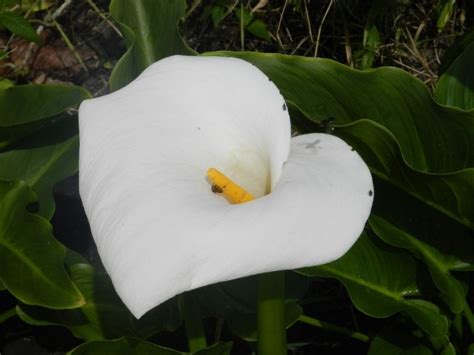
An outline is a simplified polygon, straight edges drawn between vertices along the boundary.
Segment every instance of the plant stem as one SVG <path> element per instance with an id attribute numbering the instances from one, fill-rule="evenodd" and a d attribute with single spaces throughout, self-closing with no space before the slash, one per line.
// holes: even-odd
<path id="1" fill-rule="evenodd" d="M 466 319 L 472 334 L 474 334 L 474 317 L 470 308 L 467 302 L 466 301 L 465 309 L 464 307 L 463 314 Z"/>
<path id="2" fill-rule="evenodd" d="M 206 338 L 199 309 L 199 306 L 193 294 L 188 292 L 187 292 L 180 295 L 178 301 L 181 312 L 183 316 L 185 325 L 188 342 L 189 352 L 195 352 L 206 348 L 207 346 Z"/>
<path id="3" fill-rule="evenodd" d="M 454 330 L 459 339 L 462 339 L 463 335 L 463 323 L 462 314 L 456 314 L 455 318 L 453 320 L 452 327 Z"/>
<path id="4" fill-rule="evenodd" d="M 17 315 L 15 306 L 12 308 L 0 314 L 0 324 Z"/>
<path id="5" fill-rule="evenodd" d="M 286 330 L 285 285 L 285 271 L 278 271 L 259 275 L 258 288 L 258 308 L 257 312 L 258 332 L 258 355 L 287 355 Z"/>
<path id="6" fill-rule="evenodd" d="M 302 315 L 298 319 L 298 321 L 320 328 L 341 334 L 345 335 L 354 339 L 359 340 L 363 342 L 369 342 L 370 340 L 369 336 L 365 334 L 343 327 L 326 322 L 308 316 Z"/>

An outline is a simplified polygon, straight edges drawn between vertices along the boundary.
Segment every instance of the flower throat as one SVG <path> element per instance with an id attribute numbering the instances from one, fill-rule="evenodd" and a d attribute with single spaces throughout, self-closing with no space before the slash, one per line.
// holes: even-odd
<path id="1" fill-rule="evenodd" d="M 255 197 L 240 186 L 235 183 L 222 173 L 218 170 L 214 168 L 209 168 L 207 172 L 207 178 L 211 184 L 211 188 L 214 193 L 218 193 L 223 195 L 231 204 L 238 204 L 248 202 L 255 199 Z"/>

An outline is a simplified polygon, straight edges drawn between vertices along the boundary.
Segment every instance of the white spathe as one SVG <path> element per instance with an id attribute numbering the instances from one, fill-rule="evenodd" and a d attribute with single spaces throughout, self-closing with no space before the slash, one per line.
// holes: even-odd
<path id="1" fill-rule="evenodd" d="M 153 64 L 128 86 L 112 94 L 83 102 L 79 112 L 80 134 L 80 193 L 100 256 L 121 299 L 137 318 L 156 306 L 179 293 L 210 284 L 265 272 L 323 264 L 339 258 L 353 245 L 362 231 L 371 209 L 373 198 L 373 185 L 369 170 L 358 154 L 339 138 L 323 134 L 307 134 L 290 139 L 290 123 L 285 101 L 274 84 L 256 67 L 242 60 L 230 58 L 173 56 Z M 222 197 L 213 193 L 206 177 L 207 168 L 218 169 L 258 198 L 247 203 L 232 206 Z"/>

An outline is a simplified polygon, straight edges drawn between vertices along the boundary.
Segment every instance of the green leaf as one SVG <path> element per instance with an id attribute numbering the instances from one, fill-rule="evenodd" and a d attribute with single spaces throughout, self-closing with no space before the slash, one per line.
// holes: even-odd
<path id="1" fill-rule="evenodd" d="M 78 155 L 79 141 L 77 136 L 55 145 L 49 145 L 30 149 L 14 150 L 3 153 L 0 153 L 0 179 L 8 181 L 17 180 L 23 180 L 27 182 L 36 193 L 39 203 L 39 209 L 38 214 L 49 220 L 53 215 L 55 206 L 52 191 L 53 186 L 59 181 L 75 173 L 78 167 Z"/>
<path id="2" fill-rule="evenodd" d="M 247 60 L 263 70 L 278 87 L 288 103 L 317 126 L 319 122 L 329 117 L 335 117 L 337 125 L 345 125 L 366 118 L 371 119 L 359 127 L 356 123 L 344 129 L 344 136 L 350 134 L 373 157 L 372 162 L 380 162 L 375 166 L 369 161 L 372 172 L 411 193 L 436 208 L 467 225 L 474 226 L 474 211 L 472 199 L 474 180 L 474 170 L 470 169 L 474 164 L 474 113 L 463 112 L 437 104 L 424 84 L 404 71 L 389 67 L 363 71 L 354 70 L 336 62 L 326 59 L 244 52 L 213 52 L 205 55 L 233 56 Z M 401 174 L 411 170 L 416 173 L 405 177 L 401 182 L 391 176 L 392 169 Z M 464 191 L 459 195 L 450 190 L 454 184 L 457 191 Z M 373 135 L 382 131 L 384 140 Z M 426 181 L 432 182 L 430 187 L 422 186 Z M 446 180 L 450 181 L 451 187 L 443 186 Z"/>
<path id="3" fill-rule="evenodd" d="M 34 28 L 30 24 L 23 16 L 14 12 L 0 12 L 0 25 L 2 25 L 16 35 L 25 39 L 31 42 L 40 43 L 40 39 Z"/>
<path id="4" fill-rule="evenodd" d="M 451 18 L 453 13 L 456 2 L 456 0 L 439 0 L 438 9 L 438 13 L 437 26 L 440 33 L 445 27 Z"/>
<path id="5" fill-rule="evenodd" d="M 111 90 L 117 90 L 136 78 L 146 67 L 158 60 L 165 57 L 177 54 L 192 55 L 193 51 L 187 47 L 177 30 L 177 22 L 185 16 L 186 4 L 185 0 L 136 0 L 132 1 L 122 0 L 112 0 L 110 4 L 110 13 L 119 24 L 125 39 L 128 50 L 118 62 L 113 71 L 110 80 Z"/>
<path id="6" fill-rule="evenodd" d="M 37 130 L 46 124 L 58 118 L 58 114 L 78 104 L 85 99 L 90 98 L 90 94 L 85 89 L 76 86 L 60 85 L 20 85 L 15 87 L 0 88 L 0 148 L 4 147 L 18 139 L 27 135 Z"/>
<path id="7" fill-rule="evenodd" d="M 65 253 L 65 248 L 55 240 L 52 234 L 52 228 L 48 221 L 41 217 L 30 213 L 26 210 L 26 206 L 36 200 L 34 194 L 24 182 L 0 182 L 0 242 L 0 276 L 6 287 L 14 296 L 24 303 L 58 309 L 67 309 L 79 307 L 84 304 L 84 299 L 69 278 L 63 265 Z"/>
<path id="8" fill-rule="evenodd" d="M 381 354 L 388 355 L 432 355 L 433 351 L 425 344 L 426 342 L 422 335 L 415 331 L 411 331 L 407 325 L 399 325 L 395 327 L 393 325 L 388 328 L 382 330 L 373 340 L 368 351 L 368 355 L 377 355 Z"/>
<path id="9" fill-rule="evenodd" d="M 456 355 L 457 353 L 455 349 L 455 348 L 452 343 L 448 343 L 445 348 L 441 351 L 441 355 Z"/>
<path id="10" fill-rule="evenodd" d="M 468 354 L 473 354 L 474 352 L 474 343 L 472 343 L 471 345 L 470 343 L 468 350 Z"/>
<path id="11" fill-rule="evenodd" d="M 218 4 L 213 4 L 208 7 L 213 24 L 214 28 L 216 29 L 220 23 L 225 17 L 227 13 L 227 11 L 225 7 Z"/>
<path id="12" fill-rule="evenodd" d="M 456 235 L 448 239 L 445 235 L 414 236 L 399 228 L 379 217 L 372 215 L 370 219 L 370 225 L 375 233 L 387 243 L 396 247 L 403 248 L 408 250 L 421 259 L 428 268 L 435 284 L 442 293 L 452 312 L 459 313 L 464 310 L 466 302 L 466 292 L 462 283 L 453 276 L 449 271 L 457 268 L 458 266 L 474 262 L 474 256 L 470 253 L 463 255 L 455 255 L 461 251 L 470 251 L 474 250 L 474 240 L 468 236 L 463 238 Z M 459 259 L 464 257 L 470 258 L 468 260 Z M 459 245 L 452 245 L 458 241 Z M 456 238 L 455 242 L 452 238 Z"/>
<path id="13" fill-rule="evenodd" d="M 383 126 L 373 121 L 367 120 L 361 120 L 351 124 L 337 128 L 335 133 L 354 147 L 369 166 L 374 175 L 405 191 L 444 214 L 471 228 L 474 227 L 474 201 L 471 197 L 474 190 L 474 168 L 464 169 L 453 173 L 441 174 L 426 173 L 415 170 L 406 164 L 402 155 L 399 144 L 393 134 Z"/>
<path id="14" fill-rule="evenodd" d="M 363 51 L 359 69 L 368 69 L 372 67 L 376 49 L 380 44 L 380 34 L 377 27 L 377 22 L 384 18 L 386 14 L 391 12 L 394 4 L 390 1 L 376 0 L 372 0 L 367 16 L 367 18 L 363 34 Z"/>
<path id="15" fill-rule="evenodd" d="M 474 25 L 464 32 L 464 34 L 458 38 L 456 40 L 446 51 L 443 56 L 441 64 L 438 71 L 438 75 L 441 76 L 452 64 L 465 49 L 468 46 L 474 41 Z"/>
<path id="16" fill-rule="evenodd" d="M 8 88 L 14 86 L 14 82 L 8 79 L 4 78 L 0 78 L 0 90 L 3 90 Z M 0 54 L 0 59 L 2 59 L 2 57 Z"/>
<path id="17" fill-rule="evenodd" d="M 398 312 L 403 312 L 409 315 L 418 326 L 433 337 L 439 337 L 446 336 L 448 329 L 448 323 L 446 317 L 440 313 L 438 307 L 428 301 L 412 298 L 420 292 L 416 283 L 416 265 L 413 259 L 406 254 L 391 248 L 368 236 L 363 234 L 349 252 L 339 259 L 331 263 L 317 267 L 306 268 L 298 270 L 303 274 L 309 276 L 329 277 L 338 279 L 346 288 L 353 303 L 359 310 L 373 317 L 386 318 Z"/>
<path id="18" fill-rule="evenodd" d="M 103 341 L 93 341 L 80 345 L 66 354 L 70 355 L 102 355 L 106 354 L 123 355 L 182 355 L 183 353 L 145 341 L 129 337 L 123 337 L 115 340 Z"/>
<path id="19" fill-rule="evenodd" d="M 105 354 L 124 355 L 184 355 L 190 353 L 181 352 L 154 344 L 146 341 L 130 337 L 123 337 L 115 340 L 103 341 L 95 341 L 86 343 L 79 346 L 67 353 L 69 355 L 101 355 Z M 218 343 L 194 353 L 196 355 L 229 355 L 233 343 L 230 342 L 226 343 Z"/>
<path id="20" fill-rule="evenodd" d="M 449 68 L 444 73 L 439 80 L 434 94 L 437 101 L 445 105 L 457 107 L 464 110 L 474 110 L 474 69 L 472 64 L 474 61 L 474 39 L 453 62 Z"/>
<path id="21" fill-rule="evenodd" d="M 162 330 L 174 331 L 179 325 L 181 321 L 174 298 L 166 302 L 145 315 L 140 320 L 136 320 L 121 301 L 116 293 L 110 280 L 106 274 L 96 271 L 77 254 L 70 252 L 67 261 L 72 279 L 84 296 L 86 303 L 80 308 L 72 310 L 51 310 L 43 308 L 23 305 L 18 306 L 17 311 L 22 320 L 33 325 L 58 325 L 67 327 L 76 337 L 84 339 L 88 341 L 110 339 L 122 336 L 133 336 L 141 338 L 147 338 Z"/>
<path id="22" fill-rule="evenodd" d="M 364 49 L 364 53 L 361 59 L 360 69 L 367 69 L 372 68 L 376 49 L 380 44 L 380 35 L 378 29 L 374 23 L 368 23 L 364 29 L 364 37 L 363 41 Z"/>
<path id="23" fill-rule="evenodd" d="M 224 343 L 217 343 L 205 349 L 203 349 L 193 353 L 193 354 L 198 355 L 229 355 L 231 354 L 232 342 L 228 342 Z"/>
<path id="24" fill-rule="evenodd" d="M 235 13 L 239 20 L 242 20 L 243 16 L 243 24 L 246 30 L 255 36 L 262 39 L 267 41 L 271 41 L 271 37 L 266 25 L 264 22 L 254 17 L 248 9 L 244 8 L 242 10 L 240 9 L 235 10 Z"/>

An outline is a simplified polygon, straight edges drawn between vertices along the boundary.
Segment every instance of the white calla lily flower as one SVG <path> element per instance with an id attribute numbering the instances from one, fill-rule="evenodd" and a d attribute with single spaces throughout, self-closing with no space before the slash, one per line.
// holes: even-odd
<path id="1" fill-rule="evenodd" d="M 291 138 L 289 117 L 285 102 L 275 85 L 256 67 L 242 60 L 230 58 L 173 56 L 153 64 L 128 86 L 111 94 L 83 102 L 80 108 L 80 193 L 101 258 L 121 299 L 137 319 L 155 306 L 180 293 L 214 283 L 266 272 L 323 264 L 341 257 L 358 238 L 370 213 L 373 199 L 373 185 L 369 170 L 358 154 L 339 138 L 324 134 L 308 134 Z M 233 205 L 212 190 L 206 174 L 209 168 L 217 169 L 254 196 L 256 200 Z"/>

